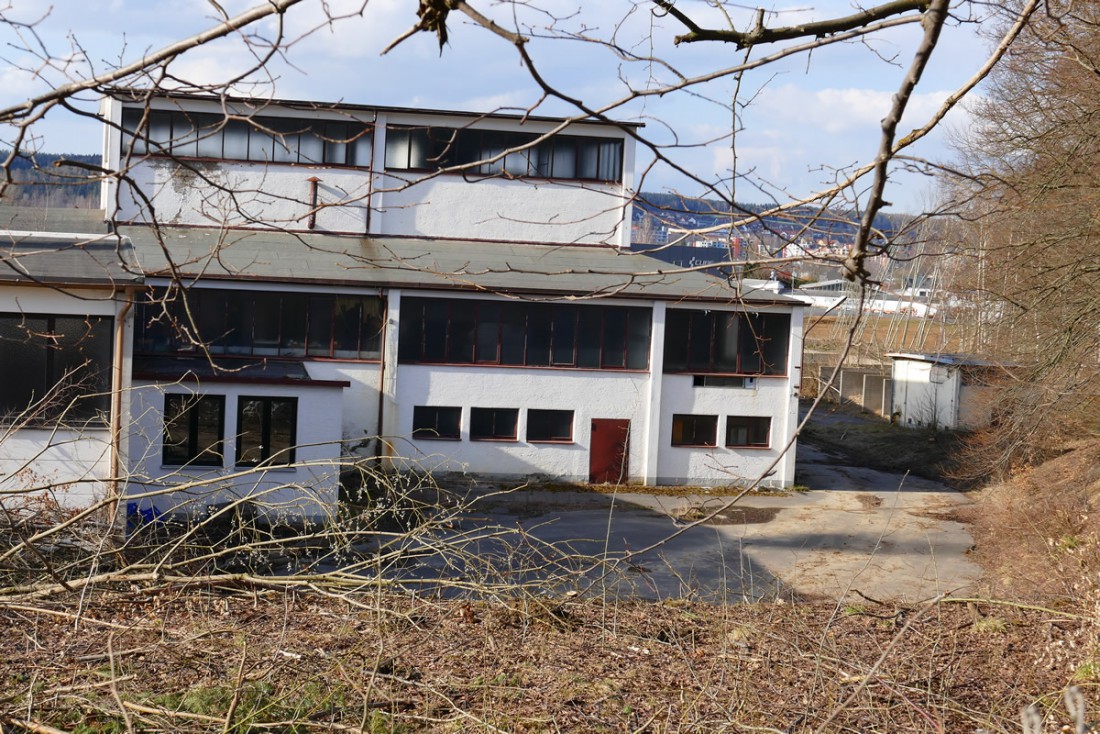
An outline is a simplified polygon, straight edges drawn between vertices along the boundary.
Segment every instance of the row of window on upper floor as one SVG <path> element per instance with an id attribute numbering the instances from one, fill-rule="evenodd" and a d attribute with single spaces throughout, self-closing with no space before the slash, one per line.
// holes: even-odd
<path id="1" fill-rule="evenodd" d="M 122 113 L 123 155 L 170 155 L 187 158 L 203 158 L 278 163 L 351 166 L 369 168 L 373 165 L 373 126 L 359 122 L 256 116 L 236 117 L 210 113 L 133 109 L 126 109 Z M 386 130 L 385 169 L 396 171 L 433 171 L 457 167 L 472 175 L 545 178 L 618 182 L 622 180 L 623 148 L 622 140 L 559 134 L 536 143 L 539 135 L 531 133 L 436 126 L 390 126 Z"/>
<path id="2" fill-rule="evenodd" d="M 638 307 L 414 297 L 403 298 L 398 338 L 398 361 L 409 364 L 489 365 L 647 371 L 652 333 L 651 309 Z M 381 357 L 384 308 L 381 296 L 260 292 L 220 289 L 152 290 L 138 308 L 135 330 L 136 352 L 144 354 L 193 353 L 203 344 L 210 354 L 248 357 L 327 358 L 377 361 Z M 703 374 L 786 375 L 790 321 L 789 315 L 669 309 L 664 340 L 664 371 Z"/>
<path id="3" fill-rule="evenodd" d="M 143 354 L 195 353 L 202 345 L 210 354 L 249 357 L 312 357 L 376 361 L 381 355 L 383 300 L 376 296 L 287 293 L 212 289 L 169 290 L 158 288 L 150 290 L 146 299 L 138 304 L 135 326 L 135 350 Z"/>

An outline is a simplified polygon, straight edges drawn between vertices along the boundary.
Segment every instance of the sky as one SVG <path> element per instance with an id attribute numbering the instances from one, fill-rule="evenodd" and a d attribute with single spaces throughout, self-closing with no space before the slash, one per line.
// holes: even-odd
<path id="1" fill-rule="evenodd" d="M 917 23 L 890 29 L 865 40 L 826 46 L 748 71 L 739 81 L 729 73 L 682 90 L 639 97 L 631 92 L 651 91 L 678 80 L 731 69 L 747 58 L 730 44 L 673 44 L 682 26 L 644 0 L 515 0 L 469 0 L 472 6 L 507 27 L 522 27 L 536 70 L 558 91 L 616 119 L 643 122 L 642 136 L 655 143 L 676 166 L 744 202 L 786 201 L 827 187 L 846 171 L 875 157 L 881 122 L 906 72 L 922 31 Z M 435 35 L 418 33 L 382 56 L 382 50 L 416 21 L 416 0 L 304 0 L 277 19 L 268 19 L 232 37 L 193 48 L 167 66 L 168 83 L 221 85 L 235 79 L 233 90 L 248 96 L 479 111 L 531 109 L 541 115 L 573 115 L 578 108 L 556 98 L 545 99 L 512 45 L 454 12 L 448 21 L 449 41 L 441 52 Z M 180 0 L 171 3 L 142 0 L 11 0 L 0 12 L 0 106 L 9 107 L 66 82 L 104 72 L 216 25 L 221 8 L 235 16 L 257 0 Z M 969 79 L 985 60 L 989 44 L 978 36 L 981 24 L 953 16 L 911 103 L 898 134 L 923 124 L 946 96 Z M 95 121 L 56 107 L 32 126 L 28 144 L 44 152 L 98 153 L 102 131 Z M 767 25 L 784 25 L 850 14 L 857 7 L 847 0 L 798 0 L 765 5 Z M 929 206 L 935 195 L 931 178 L 901 171 L 886 192 L 893 211 L 915 213 Z M 637 169 L 642 189 L 699 195 L 704 187 L 665 164 L 649 166 L 651 155 L 640 147 Z M 676 5 L 704 25 L 747 27 L 754 14 L 749 6 L 726 2 L 722 12 L 703 0 L 680 0 Z M 966 130 L 969 115 L 961 108 L 948 117 L 945 127 L 910 152 L 939 162 L 951 159 L 947 132 Z M 76 106 L 90 113 L 98 109 L 95 96 L 86 92 Z M 10 144 L 16 130 L 0 129 L 0 139 Z M 265 56 L 273 40 L 282 38 L 278 54 Z M 764 49 L 747 57 L 756 61 L 777 49 Z M 735 159 L 740 176 L 730 176 Z"/>

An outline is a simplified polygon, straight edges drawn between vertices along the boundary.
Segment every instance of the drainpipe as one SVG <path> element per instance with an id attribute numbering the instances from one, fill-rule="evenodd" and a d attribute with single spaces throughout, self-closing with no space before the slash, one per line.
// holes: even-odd
<path id="1" fill-rule="evenodd" d="M 316 220 L 318 200 L 318 185 L 321 180 L 317 176 L 312 176 L 306 179 L 310 186 L 310 207 L 307 226 L 308 230 L 314 230 L 316 226 Z"/>
<path id="2" fill-rule="evenodd" d="M 385 383 L 387 375 L 386 361 L 389 351 L 387 347 L 387 336 L 390 332 L 389 321 L 389 298 L 387 293 L 383 292 L 383 305 L 382 334 L 380 356 L 380 365 L 378 387 L 378 401 L 376 431 L 375 441 L 377 458 L 384 462 L 390 456 L 390 449 L 389 442 L 384 439 L 383 429 L 385 417 Z"/>
<path id="3" fill-rule="evenodd" d="M 136 294 L 136 290 L 127 288 L 124 292 L 126 299 L 120 312 L 116 315 L 114 361 L 112 368 L 112 403 L 110 423 L 110 449 L 111 453 L 110 482 L 112 500 L 108 505 L 112 519 L 116 515 L 119 498 L 119 478 L 121 474 L 121 420 L 123 380 L 124 376 L 123 365 L 125 353 L 125 321 L 133 305 Z"/>

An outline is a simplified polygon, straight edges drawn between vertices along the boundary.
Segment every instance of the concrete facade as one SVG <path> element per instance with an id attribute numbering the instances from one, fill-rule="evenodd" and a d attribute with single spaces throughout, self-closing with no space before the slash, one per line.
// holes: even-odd
<path id="1" fill-rule="evenodd" d="M 140 95 L 123 90 L 105 101 L 105 166 L 127 174 L 103 183 L 101 222 L 133 247 L 149 296 L 135 299 L 108 288 L 99 300 L 74 300 L 28 287 L 49 311 L 97 309 L 118 318 L 117 441 L 110 431 L 72 436 L 69 455 L 50 460 L 72 468 L 72 477 L 105 476 L 103 456 L 124 466 L 118 491 L 141 513 L 202 513 L 207 506 L 252 499 L 268 516 L 324 519 L 336 506 L 342 467 L 369 458 L 398 470 L 462 472 L 513 479 L 590 480 L 596 460 L 592 421 L 630 422 L 620 482 L 699 485 L 792 484 L 802 346 L 802 304 L 749 281 L 732 288 L 726 281 L 620 252 L 629 242 L 634 139 L 618 124 L 457 113 Z M 148 134 L 147 151 L 126 148 L 144 134 L 141 126 L 207 120 L 210 142 L 241 120 L 218 118 L 224 104 L 231 115 L 253 120 L 250 136 L 282 119 L 302 121 L 301 146 L 334 144 L 314 131 L 332 123 L 371 131 L 369 151 L 355 164 L 261 162 L 178 153 L 175 140 Z M 528 174 L 390 169 L 387 136 L 437 128 L 470 136 L 526 135 Z M 590 151 L 598 151 L 601 181 L 534 175 L 559 151 L 550 133 L 562 133 L 580 171 Z M 269 411 L 294 403 L 294 462 L 265 458 L 246 466 L 237 445 L 284 451 Z M 417 411 L 441 409 L 454 421 L 454 435 L 434 436 L 415 424 Z M 358 323 L 348 325 L 340 309 L 357 299 L 374 299 L 376 331 L 367 335 L 367 305 Z M 569 421 L 561 436 L 532 438 L 532 413 Z M 666 327 L 670 314 L 695 324 L 695 346 L 673 366 L 665 348 L 688 352 L 687 334 Z M 244 404 L 263 410 L 264 448 L 254 428 L 238 424 Z M 494 409 L 514 422 L 486 438 L 477 422 Z M 222 408 L 218 425 L 192 411 L 204 396 Z M 21 430 L 29 450 L 43 445 L 43 437 Z M 195 444 L 218 431 L 216 450 Z M 343 349 L 348 327 L 361 346 Z M 474 334 L 467 354 L 451 349 Z M 754 328 L 772 323 L 764 342 Z M 737 329 L 728 344 L 720 329 Z"/>

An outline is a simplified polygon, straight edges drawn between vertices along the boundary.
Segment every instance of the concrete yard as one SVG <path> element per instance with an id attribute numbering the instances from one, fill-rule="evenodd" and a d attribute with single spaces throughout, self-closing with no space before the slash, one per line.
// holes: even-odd
<path id="1" fill-rule="evenodd" d="M 809 596 L 859 601 L 858 592 L 875 599 L 922 600 L 944 593 L 966 593 L 980 578 L 981 569 L 966 557 L 972 541 L 965 525 L 952 519 L 955 510 L 969 502 L 964 495 L 936 482 L 847 465 L 840 459 L 803 442 L 798 449 L 799 482 L 809 490 L 777 496 L 748 496 L 701 524 L 690 524 L 726 505 L 728 498 L 704 494 L 675 497 L 629 492 L 615 494 L 568 490 L 471 490 L 472 505 L 436 539 L 449 549 L 438 555 L 424 553 L 402 574 L 409 578 L 445 578 L 460 584 L 505 587 L 518 581 L 543 581 L 552 594 L 568 590 L 644 598 L 689 597 L 718 601 Z"/>

